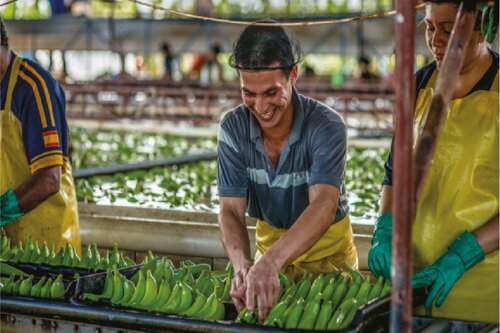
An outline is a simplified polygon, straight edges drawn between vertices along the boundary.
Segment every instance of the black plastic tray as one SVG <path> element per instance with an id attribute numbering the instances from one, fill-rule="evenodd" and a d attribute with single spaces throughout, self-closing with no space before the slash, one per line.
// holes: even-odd
<path id="1" fill-rule="evenodd" d="M 63 279 L 69 280 L 74 279 L 74 276 L 76 273 L 82 276 L 98 273 L 107 272 L 104 270 L 97 270 L 86 268 L 63 266 L 53 266 L 48 264 L 42 263 L 33 263 L 11 262 L 4 262 L 11 266 L 19 269 L 30 275 L 41 276 L 57 277 L 59 274 L 63 274 Z"/>

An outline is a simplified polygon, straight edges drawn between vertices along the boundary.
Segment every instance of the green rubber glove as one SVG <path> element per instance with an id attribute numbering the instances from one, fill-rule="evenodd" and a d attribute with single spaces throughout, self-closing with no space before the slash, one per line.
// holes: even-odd
<path id="1" fill-rule="evenodd" d="M 393 227 L 393 213 L 384 213 L 376 220 L 374 234 L 372 240 L 372 246 L 368 255 L 368 265 L 370 270 L 377 276 L 381 275 L 386 279 L 391 280 L 392 241 Z"/>
<path id="2" fill-rule="evenodd" d="M 431 290 L 425 302 L 425 307 L 430 308 L 436 299 L 436 306 L 440 307 L 443 303 L 454 285 L 466 271 L 485 258 L 484 252 L 474 235 L 467 231 L 465 231 L 448 247 L 448 251 L 443 254 L 439 259 L 430 266 L 424 269 L 418 273 L 413 275 L 412 280 L 412 287 L 416 288 L 432 286 Z"/>
<path id="3" fill-rule="evenodd" d="M 12 189 L 10 189 L 0 196 L 0 227 L 7 225 L 15 219 L 25 214 L 20 211 L 15 193 Z"/>

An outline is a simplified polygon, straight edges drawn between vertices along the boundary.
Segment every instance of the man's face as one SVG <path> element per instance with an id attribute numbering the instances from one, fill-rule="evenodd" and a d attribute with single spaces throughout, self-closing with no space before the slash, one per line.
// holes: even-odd
<path id="1" fill-rule="evenodd" d="M 255 117 L 263 129 L 279 128 L 283 124 L 287 124 L 286 120 L 293 116 L 292 111 L 292 88 L 296 81 L 297 77 L 297 66 L 295 66 L 287 79 L 282 70 L 256 71 L 240 71 L 240 83 L 243 101 Z M 274 64 L 271 66 L 279 66 L 279 64 Z"/>

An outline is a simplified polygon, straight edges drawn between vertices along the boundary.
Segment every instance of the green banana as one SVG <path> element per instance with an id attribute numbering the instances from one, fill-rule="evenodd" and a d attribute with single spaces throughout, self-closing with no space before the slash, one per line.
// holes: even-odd
<path id="1" fill-rule="evenodd" d="M 173 314 L 178 307 L 181 301 L 181 282 L 179 281 L 178 280 L 172 290 L 171 294 L 169 298 L 165 304 L 157 309 L 158 312 L 169 314 Z"/>
<path id="2" fill-rule="evenodd" d="M 30 275 L 28 278 L 24 279 L 20 282 L 19 289 L 19 295 L 22 296 L 29 296 L 32 286 L 32 281 L 34 277 L 34 275 Z"/>
<path id="3" fill-rule="evenodd" d="M 20 258 L 19 261 L 23 262 L 24 263 L 29 262 L 34 245 L 33 245 L 31 236 L 30 235 L 26 244 L 24 252 Z"/>
<path id="4" fill-rule="evenodd" d="M 367 278 L 361 285 L 358 292 L 355 297 L 356 297 L 361 305 L 366 304 L 368 301 L 368 295 L 371 289 L 371 284 L 369 280 Z"/>
<path id="5" fill-rule="evenodd" d="M 218 293 L 217 297 L 219 298 L 223 297 L 222 296 L 223 289 L 224 287 L 222 283 L 219 279 L 218 277 L 214 276 L 211 279 L 212 283 L 214 287 L 214 289 L 216 288 L 218 289 Z"/>
<path id="6" fill-rule="evenodd" d="M 162 278 L 166 263 L 165 261 L 165 257 L 164 257 L 160 260 L 162 261 L 158 264 L 157 265 L 154 271 L 153 275 L 156 281 L 160 281 L 161 277 Z"/>
<path id="7" fill-rule="evenodd" d="M 250 324 L 254 324 L 257 322 L 258 314 L 258 309 L 256 308 L 252 311 L 247 311 L 243 317 L 242 320 L 244 323 Z"/>
<path id="8" fill-rule="evenodd" d="M 62 278 L 62 274 L 59 274 L 52 284 L 51 283 L 50 292 L 51 298 L 59 298 L 64 296 L 65 292 L 64 284 L 63 283 Z"/>
<path id="9" fill-rule="evenodd" d="M 222 294 L 220 299 L 224 302 L 230 302 L 231 300 L 230 292 L 231 288 L 232 276 L 230 275 L 228 275 L 225 280 L 224 283 Z"/>
<path id="10" fill-rule="evenodd" d="M 342 269 L 338 269 L 338 270 L 325 274 L 324 279 L 324 286 L 325 286 L 332 280 L 336 280 L 338 276 L 342 273 Z"/>
<path id="11" fill-rule="evenodd" d="M 59 266 L 62 265 L 64 254 L 64 250 L 61 248 L 58 253 L 54 256 L 52 258 L 48 263 L 51 265 L 55 266 Z"/>
<path id="12" fill-rule="evenodd" d="M 324 276 L 321 274 L 315 279 L 311 287 L 306 299 L 305 298 L 306 303 L 307 303 L 314 298 L 317 294 L 322 292 L 324 285 Z"/>
<path id="13" fill-rule="evenodd" d="M 335 289 L 336 284 L 335 283 L 335 279 L 330 279 L 328 283 L 324 288 L 322 292 L 323 299 L 326 300 L 331 300 L 331 298 Z"/>
<path id="14" fill-rule="evenodd" d="M 191 272 L 190 268 L 189 267 L 187 273 L 184 277 L 181 281 L 182 281 L 190 286 L 194 285 L 194 278 L 192 273 Z"/>
<path id="15" fill-rule="evenodd" d="M 122 282 L 123 296 L 119 301 L 118 299 L 117 304 L 122 305 L 126 304 L 131 298 L 135 290 L 135 286 L 132 281 L 126 280 L 128 279 L 123 279 Z"/>
<path id="16" fill-rule="evenodd" d="M 42 288 L 41 287 L 40 297 L 45 298 L 50 298 L 50 288 L 52 284 L 53 281 L 52 278 L 49 277 Z"/>
<path id="17" fill-rule="evenodd" d="M 163 279 L 161 279 L 159 283 L 158 292 L 158 293 L 153 303 L 150 307 L 151 310 L 156 310 L 165 304 L 168 300 L 170 296 L 172 291 L 170 286 L 167 280 Z"/>
<path id="18" fill-rule="evenodd" d="M 347 292 L 345 296 L 345 299 L 352 298 L 356 296 L 361 286 L 362 283 L 359 279 L 357 283 L 356 281 L 352 286 L 349 287 Z"/>
<path id="19" fill-rule="evenodd" d="M 289 305 L 292 300 L 293 296 L 292 295 L 288 295 L 287 297 L 280 302 L 274 305 L 270 312 L 266 318 L 263 323 L 263 325 L 268 326 L 274 326 L 275 324 L 275 319 L 280 318 L 282 317 Z"/>
<path id="20" fill-rule="evenodd" d="M 132 306 L 139 305 L 145 295 L 146 283 L 143 271 L 139 269 L 139 276 L 134 293 L 133 294 L 129 301 L 124 305 L 128 306 Z"/>
<path id="21" fill-rule="evenodd" d="M 4 275 L 9 275 L 13 274 L 15 275 L 24 277 L 28 276 L 28 274 L 21 270 L 7 264 L 3 262 L 0 262 L 0 272 Z"/>
<path id="22" fill-rule="evenodd" d="M 335 312 L 327 325 L 327 329 L 330 330 L 338 329 L 347 327 L 352 319 L 352 317 L 348 323 L 347 321 L 351 315 L 354 316 L 356 310 L 357 310 L 359 302 L 356 298 L 346 298 Z"/>
<path id="23" fill-rule="evenodd" d="M 280 283 L 283 287 L 284 290 L 286 290 L 291 287 L 294 283 L 293 279 L 283 272 L 279 272 L 278 276 L 280 281 Z"/>
<path id="24" fill-rule="evenodd" d="M 291 287 L 286 290 L 280 299 L 281 300 L 289 296 L 292 296 L 292 299 L 294 299 L 298 289 L 300 286 L 300 284 L 298 283 L 296 283 L 291 286 Z"/>
<path id="25" fill-rule="evenodd" d="M 96 243 L 93 243 L 92 246 L 92 252 L 90 264 L 90 268 L 96 269 L 96 268 L 99 264 L 101 260 L 100 254 L 98 251 Z"/>
<path id="26" fill-rule="evenodd" d="M 294 297 L 296 300 L 300 298 L 306 299 L 309 293 L 312 283 L 312 274 L 309 274 L 307 278 L 302 282 Z"/>
<path id="27" fill-rule="evenodd" d="M 124 293 L 123 288 L 123 278 L 119 272 L 118 273 L 117 266 L 113 264 L 112 276 L 113 286 L 113 290 L 112 295 L 110 298 L 111 303 L 114 304 L 118 304 L 118 300 L 119 302 L 123 297 Z"/>
<path id="28" fill-rule="evenodd" d="M 370 301 L 376 298 L 378 298 L 381 293 L 384 280 L 382 275 L 380 275 L 377 280 L 377 282 L 373 286 L 370 291 L 368 295 L 368 301 Z"/>
<path id="29" fill-rule="evenodd" d="M 146 274 L 146 284 L 145 288 L 144 297 L 138 303 L 141 307 L 145 307 L 146 308 L 154 303 L 158 293 L 158 288 L 156 280 L 153 275 L 151 270 L 148 270 Z"/>
<path id="30" fill-rule="evenodd" d="M 249 311 L 245 306 L 238 314 L 236 318 L 235 319 L 235 323 L 241 323 L 243 322 L 243 318 L 246 316 Z M 208 299 L 207 302 L 208 304 Z M 200 311 L 201 313 L 201 310 Z"/>
<path id="31" fill-rule="evenodd" d="M 42 276 L 38 282 L 33 285 L 30 291 L 30 294 L 28 294 L 32 297 L 40 297 L 41 295 L 41 290 L 46 280 L 46 276 Z"/>
<path id="32" fill-rule="evenodd" d="M 338 283 L 334 291 L 331 299 L 332 303 L 332 311 L 335 311 L 340 304 L 344 299 L 347 292 L 347 291 L 349 280 L 347 277 L 342 277 L 340 281 Z"/>
<path id="33" fill-rule="evenodd" d="M 18 241 L 17 247 L 17 251 L 15 253 L 14 257 L 12 258 L 12 262 L 19 262 L 24 253 L 22 242 L 23 241 Z"/>
<path id="34" fill-rule="evenodd" d="M 6 282 L 5 282 L 4 286 L 1 291 L 3 293 L 8 294 L 12 294 L 12 290 L 15 283 L 15 275 L 13 274 L 12 273 Z"/>
<path id="35" fill-rule="evenodd" d="M 196 318 L 207 318 L 210 313 L 212 309 L 213 303 L 216 302 L 217 294 L 218 291 L 214 289 L 214 292 L 207 298 L 206 302 L 203 306 L 199 311 L 198 313 L 194 314 L 195 319 Z M 242 316 L 244 315 L 243 313 Z"/>
<path id="36" fill-rule="evenodd" d="M 361 283 L 366 280 L 365 279 L 363 275 L 357 270 L 355 270 L 346 260 L 344 263 L 344 266 L 348 268 L 349 274 L 350 272 L 351 277 L 355 283 Z"/>
<path id="37" fill-rule="evenodd" d="M 3 236 L 2 239 L 3 243 L 2 248 L 0 254 L 0 260 L 9 261 L 11 261 L 15 254 L 15 253 L 11 247 L 11 240 L 5 236 Z"/>
<path id="38" fill-rule="evenodd" d="M 194 296 L 193 295 L 193 291 L 191 287 L 185 283 L 184 282 L 180 282 L 181 290 L 181 294 L 180 301 L 176 309 L 175 308 L 175 313 L 180 313 L 186 310 L 192 305 Z"/>
<path id="39" fill-rule="evenodd" d="M 82 256 L 81 260 L 79 264 L 79 267 L 86 268 L 91 268 L 92 256 L 91 244 L 88 244 L 86 248 L 86 250 Z"/>
<path id="40" fill-rule="evenodd" d="M 286 318 L 285 324 L 285 328 L 288 329 L 296 329 L 298 325 L 303 312 L 305 300 L 301 297 L 293 304 L 293 305 Z"/>
<path id="41" fill-rule="evenodd" d="M 19 295 L 20 285 L 23 280 L 19 279 L 12 283 L 12 290 L 11 294 L 14 295 Z"/>
<path id="42" fill-rule="evenodd" d="M 174 270 L 174 280 L 177 281 L 181 281 L 185 278 L 188 273 L 188 268 L 184 267 L 181 267 L 181 268 Z"/>
<path id="43" fill-rule="evenodd" d="M 216 297 L 214 298 L 211 308 L 207 316 L 207 319 L 212 320 L 223 320 L 225 316 L 225 308 L 223 303 Z"/>
<path id="44" fill-rule="evenodd" d="M 44 263 L 48 261 L 51 257 L 50 251 L 46 242 L 45 240 L 43 243 L 42 249 L 40 251 L 40 255 L 37 260 L 37 263 Z"/>
<path id="45" fill-rule="evenodd" d="M 392 286 L 390 281 L 389 280 L 385 280 L 384 285 L 380 293 L 380 297 L 385 297 L 391 294 Z"/>
<path id="46" fill-rule="evenodd" d="M 120 260 L 120 254 L 118 249 L 118 245 L 115 241 L 113 251 L 110 258 L 110 265 L 112 266 L 114 265 L 119 266 Z"/>
<path id="47" fill-rule="evenodd" d="M 181 315 L 189 317 L 194 317 L 201 309 L 206 303 L 207 299 L 202 293 L 195 289 L 195 299 L 191 306 L 185 310 L 179 313 Z"/>
<path id="48" fill-rule="evenodd" d="M 311 330 L 313 329 L 320 310 L 320 301 L 316 298 L 311 300 L 306 304 L 306 305 L 297 327 L 299 329 L 307 330 Z"/>
<path id="49" fill-rule="evenodd" d="M 326 329 L 332 315 L 332 303 L 331 301 L 327 301 L 322 304 L 322 305 L 320 310 L 316 321 L 314 326 L 314 330 L 324 330 Z"/>
<path id="50" fill-rule="evenodd" d="M 194 288 L 194 289 L 198 290 L 203 293 L 203 291 L 204 287 L 208 280 L 210 280 L 210 275 L 208 271 L 203 271 L 199 277 L 198 277 L 193 286 Z"/>
<path id="51" fill-rule="evenodd" d="M 39 249 L 38 241 L 35 241 L 35 242 L 32 249 L 30 257 L 29 262 L 34 263 L 39 263 L 40 253 L 40 247 Z"/>
<path id="52" fill-rule="evenodd" d="M 193 266 L 190 267 L 191 274 L 195 277 L 197 277 L 204 271 L 211 271 L 211 267 L 209 264 L 203 263 L 205 264 L 197 264 Z"/>

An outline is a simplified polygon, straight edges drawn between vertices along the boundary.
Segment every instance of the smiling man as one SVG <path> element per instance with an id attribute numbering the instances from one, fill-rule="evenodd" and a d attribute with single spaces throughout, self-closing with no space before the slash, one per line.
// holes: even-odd
<path id="1" fill-rule="evenodd" d="M 231 294 L 238 311 L 245 305 L 251 310 L 257 305 L 261 322 L 276 300 L 279 289 L 278 272 L 283 270 L 297 278 L 306 270 L 318 274 L 336 270 L 346 261 L 357 267 L 357 256 L 347 211 L 347 204 L 344 182 L 347 144 L 346 127 L 339 114 L 324 104 L 299 94 L 294 87 L 298 76 L 298 63 L 301 57 L 300 46 L 291 39 L 282 27 L 251 25 L 244 30 L 235 44 L 230 61 L 231 65 L 238 70 L 243 103 L 225 116 L 220 125 L 218 152 L 218 184 L 221 203 L 219 222 L 222 242 L 235 270 Z M 252 260 L 245 220 L 245 212 L 258 219 L 256 230 L 256 259 Z"/>

